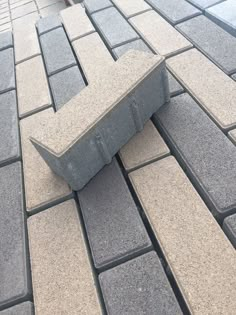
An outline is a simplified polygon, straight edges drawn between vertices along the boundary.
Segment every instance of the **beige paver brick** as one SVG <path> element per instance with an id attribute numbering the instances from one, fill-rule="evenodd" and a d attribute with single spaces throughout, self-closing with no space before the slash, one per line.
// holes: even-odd
<path id="1" fill-rule="evenodd" d="M 7 24 L 5 23 L 10 23 L 11 21 L 9 16 L 7 17 L 1 18 L 0 21 L 0 25 Z"/>
<path id="2" fill-rule="evenodd" d="M 89 34 L 95 31 L 95 30 L 86 13 L 84 8 L 79 4 L 68 8 L 64 10 L 60 13 L 67 33 L 71 41 L 72 41 L 79 38 Z"/>
<path id="3" fill-rule="evenodd" d="M 162 157 L 166 156 L 170 153 L 169 149 L 165 143 L 161 136 L 151 121 L 148 121 L 145 125 L 143 130 L 137 134 L 120 150 L 119 154 L 126 170 L 129 171 L 140 167 L 152 161 L 154 161 Z"/>
<path id="4" fill-rule="evenodd" d="M 21 6 L 19 6 L 11 10 L 11 15 L 12 19 L 16 19 L 31 13 L 36 12 L 37 12 L 37 8 L 35 2 L 33 1 L 31 2 L 30 2 Z"/>
<path id="5" fill-rule="evenodd" d="M 224 314 L 231 315 L 235 315 L 236 303 L 235 295 L 236 285 L 236 257 L 234 249 L 213 217 L 193 187 L 181 168 L 173 157 L 168 157 L 130 173 L 130 179 L 158 240 L 180 289 L 189 307 L 191 314 L 200 315 L 220 315 Z"/>
<path id="6" fill-rule="evenodd" d="M 129 0 L 113 0 L 113 2 L 124 15 L 128 18 L 129 18 L 143 12 L 145 12 L 152 9 L 151 8 L 144 0 L 135 0 L 137 1 Z"/>
<path id="7" fill-rule="evenodd" d="M 159 15 L 159 14 L 152 10 L 133 17 L 129 20 L 135 29 L 152 48 L 155 52 L 159 54 L 167 57 L 181 52 L 187 49 L 192 47 L 192 44 L 185 38 L 173 27 Z"/>
<path id="8" fill-rule="evenodd" d="M 28 224 L 31 264 L 34 296 L 34 302 L 37 315 L 50 315 L 54 314 L 73 315 L 97 315 L 101 313 L 93 277 L 84 240 L 81 229 L 80 222 L 75 203 L 72 199 L 33 216 L 28 219 Z"/>
<path id="9" fill-rule="evenodd" d="M 30 0 L 20 0 L 16 2 L 11 4 L 10 5 L 11 10 L 18 7 L 28 3 L 32 1 Z"/>
<path id="10" fill-rule="evenodd" d="M 213 63 L 201 53 L 195 49 L 193 49 L 167 60 L 167 66 L 171 71 L 188 91 L 201 105 L 222 128 L 225 129 L 236 125 L 236 86 L 234 81 L 229 77 Z"/>
<path id="11" fill-rule="evenodd" d="M 62 199 L 70 195 L 71 192 L 66 182 L 53 173 L 39 154 L 32 144 L 29 139 L 31 132 L 42 127 L 46 120 L 50 118 L 54 113 L 53 109 L 47 109 L 24 119 L 20 121 L 21 137 L 22 146 L 23 166 L 25 186 L 26 202 L 27 211 L 31 211 L 35 209 L 46 205 L 47 204 L 51 204 L 57 200 Z"/>
<path id="12" fill-rule="evenodd" d="M 89 35 L 77 40 L 73 42 L 73 46 L 78 59 L 84 73 L 88 82 L 90 83 L 103 75 L 105 68 L 110 67 L 114 62 L 114 61 L 111 55 L 100 37 L 97 33 L 93 33 Z"/>
<path id="13" fill-rule="evenodd" d="M 236 129 L 233 130 L 228 133 L 229 138 L 233 141 L 233 142 L 236 146 Z"/>
<path id="14" fill-rule="evenodd" d="M 51 105 L 51 99 L 47 81 L 47 79 L 43 63 L 41 56 L 37 56 L 17 65 L 16 68 L 16 74 L 18 98 L 19 113 L 21 117 L 27 114 L 33 113 L 33 112 Z"/>
<path id="15" fill-rule="evenodd" d="M 0 32 L 2 32 L 7 31 L 11 29 L 11 23 L 5 23 L 7 24 L 0 25 Z"/>

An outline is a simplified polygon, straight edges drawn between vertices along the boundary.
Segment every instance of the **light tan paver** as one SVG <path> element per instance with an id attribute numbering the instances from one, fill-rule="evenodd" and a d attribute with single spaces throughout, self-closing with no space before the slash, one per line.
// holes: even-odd
<path id="1" fill-rule="evenodd" d="M 7 17 L 1 18 L 0 21 L 0 25 L 7 24 L 5 23 L 10 23 L 11 21 L 9 16 Z"/>
<path id="2" fill-rule="evenodd" d="M 162 157 L 166 156 L 170 153 L 169 149 L 165 143 L 161 136 L 151 121 L 148 121 L 145 125 L 143 130 L 135 135 L 120 151 L 119 154 L 124 166 L 127 171 L 138 168 L 152 161 L 154 161 Z"/>
<path id="3" fill-rule="evenodd" d="M 236 126 L 236 86 L 234 81 L 229 77 L 213 63 L 201 53 L 195 49 L 193 49 L 167 60 L 167 66 L 171 71 L 188 91 L 201 105 L 224 130 L 232 126 Z"/>
<path id="4" fill-rule="evenodd" d="M 7 31 L 11 29 L 11 23 L 5 23 L 7 24 L 0 25 L 0 32 Z"/>
<path id="5" fill-rule="evenodd" d="M 124 15 L 128 18 L 129 18 L 143 12 L 145 12 L 152 9 L 151 8 L 144 0 L 113 0 L 113 2 Z"/>
<path id="6" fill-rule="evenodd" d="M 33 2 L 30 2 L 21 6 L 15 8 L 11 10 L 11 15 L 12 19 L 16 19 L 26 15 L 30 13 L 37 12 L 37 8 L 35 2 L 31 1 Z"/>
<path id="7" fill-rule="evenodd" d="M 81 229 L 80 222 L 75 203 L 72 199 L 28 218 L 28 226 L 30 250 L 32 277 L 34 296 L 34 302 L 37 315 L 50 315 L 54 314 L 73 315 L 95 315 L 102 314 L 101 311 L 85 244 Z"/>
<path id="8" fill-rule="evenodd" d="M 168 157 L 131 173 L 130 178 L 136 192 L 157 238 L 177 283 L 187 303 L 191 313 L 197 315 L 220 315 L 224 314 L 231 315 L 235 315 L 236 303 L 235 295 L 236 285 L 236 255 L 234 249 L 213 217 L 193 187 L 181 168 L 173 157 Z"/>
<path id="9" fill-rule="evenodd" d="M 233 141 L 233 142 L 236 146 L 236 129 L 233 130 L 228 133 L 229 138 Z"/>
<path id="10" fill-rule="evenodd" d="M 16 68 L 16 75 L 18 96 L 18 100 L 19 112 L 20 116 L 26 115 L 43 108 L 48 107 L 51 103 L 51 99 L 47 81 L 47 79 L 43 63 L 41 56 L 37 56 L 17 65 Z"/>
<path id="11" fill-rule="evenodd" d="M 10 8 L 13 9 L 28 3 L 32 1 L 33 0 L 21 0 L 16 2 L 15 2 L 11 4 L 10 3 Z"/>
<path id="12" fill-rule="evenodd" d="M 32 131 L 36 129 L 40 129 L 42 126 L 54 113 L 53 109 L 47 109 L 24 119 L 20 121 L 21 137 L 22 146 L 23 166 L 25 186 L 27 212 L 52 203 L 57 200 L 65 198 L 71 194 L 69 187 L 65 181 L 54 174 L 41 157 L 30 141 L 29 137 Z"/>
<path id="13" fill-rule="evenodd" d="M 89 34 L 95 31 L 95 30 L 86 13 L 84 8 L 79 4 L 78 4 L 61 11 L 61 16 L 67 33 L 71 41 L 72 41 L 79 38 Z"/>
<path id="14" fill-rule="evenodd" d="M 150 46 L 157 53 L 166 57 L 179 53 L 187 49 L 192 47 L 192 44 L 184 37 L 173 27 L 159 15 L 159 14 L 152 10 L 133 17 L 129 20 L 133 26 L 136 30 Z"/>
<path id="15" fill-rule="evenodd" d="M 114 60 L 100 37 L 97 33 L 93 33 L 84 37 L 73 42 L 73 46 L 78 59 L 87 80 L 90 83 L 103 76 L 104 70 L 109 67 L 114 63 Z"/>

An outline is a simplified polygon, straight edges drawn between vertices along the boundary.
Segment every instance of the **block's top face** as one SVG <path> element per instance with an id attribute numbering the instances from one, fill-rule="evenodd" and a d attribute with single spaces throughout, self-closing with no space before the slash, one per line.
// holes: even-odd
<path id="1" fill-rule="evenodd" d="M 91 14 L 99 10 L 101 10 L 109 7 L 113 5 L 110 0 L 99 0 L 101 1 L 93 0 L 84 0 L 84 3 L 85 7 L 88 11 Z"/>
<path id="2" fill-rule="evenodd" d="M 34 313 L 34 307 L 32 303 L 30 302 L 26 302 L 19 304 L 2 311 L 0 311 L 0 315 L 33 315 Z"/>
<path id="3" fill-rule="evenodd" d="M 136 40 L 118 47 L 113 49 L 113 53 L 114 53 L 116 58 L 118 59 L 119 58 L 129 50 L 135 50 L 147 52 L 152 53 L 152 52 L 149 48 L 144 42 L 143 40 L 139 39 L 137 40 Z"/>
<path id="4" fill-rule="evenodd" d="M 37 26 L 39 35 L 41 35 L 47 32 L 57 28 L 61 26 L 61 20 L 58 15 L 51 15 L 49 16 L 38 20 L 36 26 Z"/>
<path id="5" fill-rule="evenodd" d="M 3 50 L 9 48 L 13 46 L 13 42 L 12 33 L 9 31 L 1 33 L 0 34 L 0 50 Z"/>
<path id="6" fill-rule="evenodd" d="M 2 93 L 10 90 L 15 88 L 15 74 L 14 67 L 15 69 L 14 61 L 14 57 L 13 48 L 8 48 L 8 49 L 0 51 L 0 65 L 1 69 L 0 76 L 0 92 Z"/>
<path id="7" fill-rule="evenodd" d="M 130 0 L 113 0 L 114 3 L 127 18 L 129 18 L 139 13 L 141 13 L 151 9 L 151 7 L 143 0 L 134 0 L 136 1 Z"/>
<path id="8" fill-rule="evenodd" d="M 234 0 L 228 0 L 220 3 L 207 9 L 206 12 L 206 13 L 215 17 L 223 21 L 227 24 L 231 25 L 232 27 L 236 28 L 236 1 Z"/>
<path id="9" fill-rule="evenodd" d="M 52 154 L 59 155 L 63 154 L 69 147 L 90 130 L 118 104 L 122 98 L 129 94 L 130 90 L 136 86 L 158 66 L 164 62 L 164 58 L 160 56 L 154 55 L 147 53 L 135 51 L 130 51 L 123 56 L 98 80 L 81 91 L 81 93 L 75 97 L 56 113 L 52 119 L 48 120 L 43 129 L 37 131 L 32 136 L 33 141 L 37 142 L 40 146 L 44 146 L 48 150 L 52 152 Z"/>
<path id="10" fill-rule="evenodd" d="M 187 0 L 191 3 L 199 8 L 203 10 L 204 9 L 209 8 L 207 7 L 213 6 L 219 3 L 220 2 L 225 1 L 223 0 Z"/>

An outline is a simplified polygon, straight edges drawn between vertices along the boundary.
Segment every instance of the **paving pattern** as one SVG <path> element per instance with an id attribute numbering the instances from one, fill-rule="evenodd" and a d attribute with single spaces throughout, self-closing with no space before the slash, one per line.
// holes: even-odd
<path id="1" fill-rule="evenodd" d="M 235 35 L 236 15 L 235 0 L 181 0 L 177 1 L 133 0 L 87 0 L 69 8 L 60 0 L 0 0 L 0 255 L 0 315 L 66 314 L 151 315 L 158 314 L 235 315 L 236 303 L 236 104 L 236 39 Z M 113 159 L 111 163 L 105 167 L 79 192 L 72 191 L 64 180 L 55 175 L 40 156 L 29 139 L 32 132 L 46 125 L 48 120 L 72 98 L 102 76 L 129 48 L 166 56 L 171 98 L 170 102 L 159 110 L 137 135 L 130 140 Z"/>

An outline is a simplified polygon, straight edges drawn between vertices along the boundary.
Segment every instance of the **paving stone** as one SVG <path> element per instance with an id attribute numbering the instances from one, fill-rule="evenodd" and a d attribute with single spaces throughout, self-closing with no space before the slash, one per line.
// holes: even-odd
<path id="1" fill-rule="evenodd" d="M 184 90 L 182 86 L 180 84 L 173 76 L 169 71 L 167 71 L 168 75 L 169 83 L 170 95 L 171 97 L 175 96 L 184 92 Z"/>
<path id="2" fill-rule="evenodd" d="M 10 32 L 5 32 L 1 34 L 0 35 L 0 51 L 11 47 L 13 46 L 13 42 L 12 33 Z"/>
<path id="3" fill-rule="evenodd" d="M 81 226 L 75 202 L 70 200 L 30 217 L 28 221 L 29 242 L 33 283 L 34 299 L 36 314 L 41 314 L 46 315 L 57 314 L 74 315 L 79 314 L 84 315 L 88 314 L 95 315 L 102 314 L 99 304 L 93 277 L 83 235 L 81 230 Z"/>
<path id="4" fill-rule="evenodd" d="M 9 11 L 8 10 L 4 12 L 0 11 L 0 20 L 7 17 L 10 17 Z"/>
<path id="5" fill-rule="evenodd" d="M 17 65 L 16 68 L 16 73 L 17 87 L 18 99 L 19 113 L 20 117 L 31 114 L 40 109 L 46 108 L 51 105 L 51 99 L 47 81 L 47 79 L 43 63 L 41 56 L 37 56 Z"/>
<path id="6" fill-rule="evenodd" d="M 10 17 L 8 16 L 9 17 L 1 18 L 0 21 L 0 25 L 3 25 L 7 23 L 10 23 L 11 21 Z"/>
<path id="7" fill-rule="evenodd" d="M 73 42 L 73 47 L 81 67 L 86 78 L 89 83 L 90 83 L 96 80 L 96 78 L 100 79 L 101 76 L 103 76 L 104 70 L 105 68 L 109 69 L 114 63 L 114 61 L 111 55 L 100 37 L 97 33 L 93 33 L 89 35 L 79 39 Z M 96 54 L 94 53 L 96 50 Z"/>
<path id="8" fill-rule="evenodd" d="M 234 214 L 224 219 L 223 225 L 223 229 L 226 234 L 233 245 L 236 249 L 236 214 Z"/>
<path id="9" fill-rule="evenodd" d="M 29 27 L 32 28 L 32 27 L 35 28 L 35 24 L 40 18 L 39 14 L 37 12 L 33 12 L 33 13 L 27 15 L 12 21 L 14 32 L 14 33 L 20 31 L 26 31 Z"/>
<path id="10" fill-rule="evenodd" d="M 61 21 L 61 19 L 56 15 L 50 15 L 50 16 L 40 19 L 37 23 L 37 27 L 39 35 L 41 35 L 57 28 L 61 26 L 62 26 Z"/>
<path id="11" fill-rule="evenodd" d="M 0 25 L 0 32 L 6 32 L 11 30 L 11 23 L 6 23 L 8 24 Z"/>
<path id="12" fill-rule="evenodd" d="M 42 17 L 46 17 L 50 15 L 53 15 L 58 14 L 59 16 L 60 11 L 66 9 L 67 7 L 64 1 L 65 0 L 61 0 L 63 1 L 60 1 L 44 8 L 42 9 L 40 9 L 40 13 Z"/>
<path id="13" fill-rule="evenodd" d="M 227 1 L 220 3 L 217 5 L 210 8 L 205 11 L 206 16 L 207 16 L 213 20 L 214 22 L 218 24 L 234 36 L 236 36 L 236 2 L 233 0 L 227 0 Z"/>
<path id="14" fill-rule="evenodd" d="M 231 76 L 233 80 L 235 80 L 236 82 L 236 74 L 235 74 Z"/>
<path id="15" fill-rule="evenodd" d="M 215 122 L 219 124 L 221 128 L 226 129 L 236 125 L 236 120 L 235 101 L 236 95 L 235 82 L 222 71 L 206 57 L 195 49 L 193 49 L 169 59 L 166 61 L 168 67 L 181 83 L 194 97 L 200 104 L 210 115 Z"/>
<path id="16" fill-rule="evenodd" d="M 201 11 L 196 8 L 186 1 L 184 0 L 147 0 L 147 4 L 148 3 L 171 23 L 175 25 L 176 24 L 191 18 L 200 14 L 201 14 Z"/>
<path id="17" fill-rule="evenodd" d="M 200 9 L 203 10 L 211 6 L 213 6 L 225 0 L 189 0 L 187 1 L 191 3 Z"/>
<path id="18" fill-rule="evenodd" d="M 49 119 L 54 113 L 53 109 L 47 109 L 20 121 L 21 137 L 22 148 L 23 164 L 25 188 L 27 211 L 31 212 L 37 209 L 44 207 L 47 205 L 52 205 L 57 201 L 67 198 L 72 194 L 68 186 L 63 180 L 53 173 L 38 153 L 30 141 L 29 138 L 33 130 L 40 129 L 47 119 Z"/>
<path id="19" fill-rule="evenodd" d="M 148 253 L 107 271 L 100 274 L 99 278 L 108 315 L 130 314 L 128 315 L 144 314 L 155 315 L 153 314 L 178 315 L 182 314 L 181 310 L 176 299 L 162 267 L 161 263 L 155 252 Z"/>
<path id="20" fill-rule="evenodd" d="M 33 12 L 36 12 L 37 10 L 37 8 L 35 2 L 31 2 L 29 3 L 28 3 L 24 5 L 11 10 L 11 15 L 12 19 L 16 19 L 23 16 Z"/>
<path id="21" fill-rule="evenodd" d="M 95 30 L 93 26 L 85 12 L 85 9 L 79 4 L 74 6 L 73 6 L 66 9 L 61 12 L 61 16 L 67 33 L 71 41 L 77 39 L 94 32 Z"/>
<path id="22" fill-rule="evenodd" d="M 227 215 L 231 214 L 235 209 L 236 201 L 236 148 L 233 144 L 227 137 L 211 120 L 207 115 L 188 94 L 184 94 L 171 99 L 170 103 L 166 105 L 155 115 L 155 119 L 170 142 L 174 150 L 184 164 L 194 182 L 205 198 L 215 216 L 221 219 Z"/>
<path id="23" fill-rule="evenodd" d="M 1 315 L 33 315 L 34 313 L 34 308 L 32 303 L 30 302 L 25 302 L 20 304 L 19 304 L 5 310 L 1 311 L 0 312 Z"/>
<path id="24" fill-rule="evenodd" d="M 130 258 L 151 248 L 152 245 L 141 219 L 140 215 L 127 186 L 116 160 L 113 160 L 113 162 L 100 171 L 78 195 L 79 200 L 84 219 L 86 230 L 88 237 L 94 262 L 96 268 L 101 269 Z"/>
<path id="25" fill-rule="evenodd" d="M 137 51 L 131 51 L 121 58 L 95 82 L 86 88 L 56 113 L 52 119 L 48 120 L 46 125 L 32 135 L 32 140 L 36 148 L 54 172 L 64 178 L 74 190 L 79 190 L 106 164 L 110 163 L 112 158 L 118 151 L 136 132 L 141 130 L 144 124 L 160 106 L 170 99 L 165 68 L 164 58 Z M 155 84 L 155 90 L 151 89 Z"/>
<path id="26" fill-rule="evenodd" d="M 42 8 L 50 6 L 56 3 L 60 2 L 60 0 L 36 0 L 37 5 L 39 9 L 43 9 Z"/>
<path id="27" fill-rule="evenodd" d="M 99 0 L 101 1 L 93 0 L 84 0 L 84 2 L 83 2 L 86 9 L 89 13 L 90 14 L 91 14 L 97 11 L 102 10 L 111 6 L 113 6 L 113 5 L 110 0 Z"/>
<path id="28" fill-rule="evenodd" d="M 75 59 L 71 48 L 64 31 L 63 32 L 63 28 L 59 28 L 47 33 L 40 36 L 40 40 L 43 53 L 46 67 L 48 75 L 51 75 L 59 71 L 67 68 L 76 64 L 76 60 Z"/>
<path id="29" fill-rule="evenodd" d="M 30 292 L 30 287 L 29 266 L 27 256 L 27 249 L 25 225 L 25 218 L 23 204 L 23 197 L 21 167 L 21 162 L 16 162 L 16 163 L 0 168 L 0 214 L 1 218 L 0 223 L 0 246 L 1 250 L 0 261 L 1 270 L 0 277 L 1 288 L 0 297 L 0 308 L 15 302 L 20 299 L 27 298 Z"/>
<path id="30" fill-rule="evenodd" d="M 82 76 L 77 66 L 73 67 L 65 70 L 50 77 L 49 80 L 54 101 L 57 110 L 58 110 L 64 105 L 73 97 L 80 93 L 81 90 L 86 86 Z"/>
<path id="31" fill-rule="evenodd" d="M 13 48 L 10 48 L 0 51 L 0 93 L 2 93 L 10 90 L 15 88 L 15 78 L 14 63 L 14 59 Z"/>
<path id="32" fill-rule="evenodd" d="M 0 95 L 0 165 L 4 163 L 9 162 L 16 159 L 20 157 L 19 134 L 18 130 L 17 111 L 16 96 L 15 91 L 11 91 Z"/>
<path id="33" fill-rule="evenodd" d="M 225 72 L 229 74 L 236 72 L 236 61 L 234 57 L 236 54 L 236 39 L 203 15 L 197 17 L 176 26 L 176 28 L 185 36 L 200 50 L 219 67 Z"/>
<path id="34" fill-rule="evenodd" d="M 234 142 L 236 146 L 236 129 L 233 130 L 228 133 L 229 138 L 233 141 L 233 144 Z"/>
<path id="35" fill-rule="evenodd" d="M 158 240 L 162 250 L 165 254 L 168 264 L 187 304 L 191 314 L 202 315 L 219 314 L 227 314 L 234 315 L 236 307 L 235 293 L 236 280 L 235 276 L 236 270 L 236 257 L 234 249 L 213 217 L 191 184 L 184 172 L 173 157 L 168 157 L 139 169 L 130 174 L 130 178 L 138 197 L 149 220 L 155 235 Z"/>
<path id="36" fill-rule="evenodd" d="M 153 50 L 157 53 L 167 57 L 181 52 L 187 49 L 192 47 L 192 44 L 186 39 L 166 21 L 157 13 L 152 10 L 139 15 L 134 17 L 129 20 L 134 27 Z"/>
<path id="37" fill-rule="evenodd" d="M 170 152 L 167 146 L 159 133 L 151 121 L 148 121 L 141 132 L 137 134 L 120 150 L 119 154 L 123 164 L 125 168 L 128 172 L 132 170 L 143 166 L 162 157 L 164 157 L 170 154 Z"/>
<path id="38" fill-rule="evenodd" d="M 151 10 L 151 7 L 143 0 L 135 0 L 137 1 L 129 0 L 113 0 L 114 5 L 115 4 L 125 17 L 129 18 L 138 14 Z"/>
<path id="39" fill-rule="evenodd" d="M 32 0 L 20 0 L 22 1 L 18 1 L 14 3 L 10 4 L 10 8 L 11 10 L 18 7 L 26 4 L 32 2 Z"/>
<path id="40" fill-rule="evenodd" d="M 138 34 L 137 34 L 125 19 L 118 11 L 115 7 L 111 7 L 104 10 L 95 13 L 91 16 L 94 22 L 98 28 L 108 44 L 110 48 L 114 48 L 120 45 L 131 41 L 139 38 Z"/>

